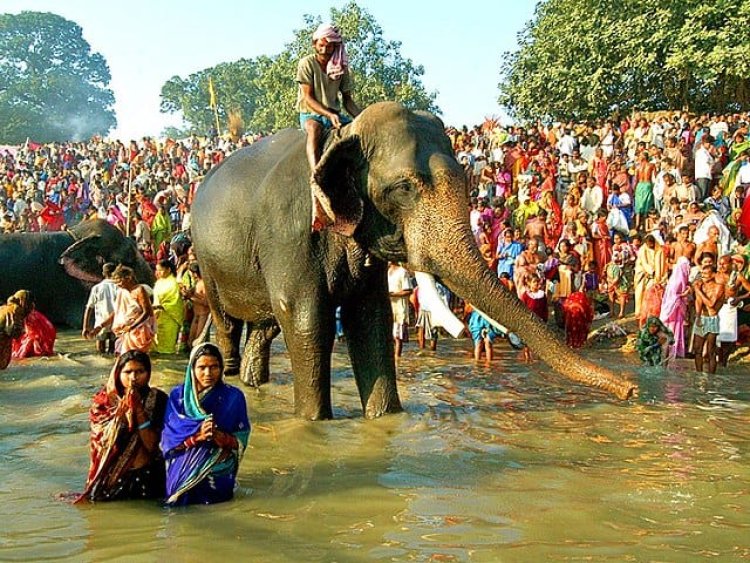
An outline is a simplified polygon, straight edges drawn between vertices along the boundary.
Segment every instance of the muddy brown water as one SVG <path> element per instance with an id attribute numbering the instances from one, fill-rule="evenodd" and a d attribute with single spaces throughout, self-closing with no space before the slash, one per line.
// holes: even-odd
<path id="1" fill-rule="evenodd" d="M 489 366 L 472 362 L 468 340 L 441 340 L 437 353 L 419 351 L 409 343 L 399 366 L 399 385 L 406 412 L 373 421 L 363 420 L 344 344 L 337 343 L 334 353 L 334 421 L 309 423 L 294 419 L 290 367 L 281 338 L 273 347 L 271 384 L 259 390 L 244 388 L 254 428 L 240 472 L 236 498 L 230 503 L 170 510 L 148 501 L 75 506 L 56 500 L 58 493 L 82 489 L 87 467 L 87 409 L 91 396 L 103 382 L 111 363 L 91 353 L 92 344 L 81 341 L 72 331 L 61 334 L 58 357 L 19 362 L 0 375 L 0 561 L 230 561 L 454 561 L 625 560 L 642 561 L 737 560 L 750 558 L 750 373 L 737 365 L 716 376 L 697 375 L 686 362 L 669 371 L 639 368 L 632 355 L 596 350 L 586 351 L 588 358 L 631 373 L 642 385 L 639 399 L 625 404 L 560 381 L 540 363 L 525 365 L 505 343 L 496 345 L 497 359 Z M 156 359 L 153 383 L 167 391 L 183 378 L 184 358 Z"/>

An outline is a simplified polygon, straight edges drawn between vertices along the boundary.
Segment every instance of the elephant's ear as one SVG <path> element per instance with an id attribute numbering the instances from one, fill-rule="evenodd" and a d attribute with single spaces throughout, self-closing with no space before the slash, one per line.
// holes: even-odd
<path id="1" fill-rule="evenodd" d="M 320 188 L 322 193 L 318 192 L 315 196 L 326 199 L 321 202 L 324 207 L 328 206 L 334 217 L 334 222 L 330 229 L 340 234 L 351 236 L 362 219 L 364 205 L 359 187 L 365 162 L 360 142 L 359 136 L 351 135 L 334 142 L 326 149 L 314 171 L 313 178 Z"/>
<path id="2" fill-rule="evenodd" d="M 85 236 L 68 247 L 61 255 L 58 261 L 62 264 L 68 275 L 81 281 L 89 283 L 97 283 L 102 280 L 101 270 L 104 260 L 99 251 L 100 243 L 103 237 L 97 234 Z"/>

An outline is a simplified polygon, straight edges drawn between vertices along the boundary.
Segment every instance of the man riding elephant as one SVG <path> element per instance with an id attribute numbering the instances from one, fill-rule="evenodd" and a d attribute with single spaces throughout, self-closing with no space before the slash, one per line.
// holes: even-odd
<path id="1" fill-rule="evenodd" d="M 311 171 L 315 169 L 320 157 L 321 146 L 326 131 L 339 128 L 352 120 L 341 112 L 340 92 L 344 108 L 355 118 L 361 111 L 352 98 L 353 83 L 349 72 L 347 55 L 342 38 L 337 29 L 330 24 L 321 24 L 314 33 L 312 39 L 314 53 L 301 59 L 298 65 L 296 80 L 299 84 L 299 90 L 297 103 L 300 114 L 300 125 L 307 135 L 306 144 L 306 152 Z M 319 230 L 333 223 L 336 229 L 335 217 L 328 199 L 312 177 L 310 181 L 313 206 L 312 229 Z"/>

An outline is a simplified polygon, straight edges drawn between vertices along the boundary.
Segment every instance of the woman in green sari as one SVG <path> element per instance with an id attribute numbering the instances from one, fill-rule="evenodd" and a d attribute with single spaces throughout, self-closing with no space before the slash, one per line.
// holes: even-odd
<path id="1" fill-rule="evenodd" d="M 674 344 L 674 337 L 672 332 L 658 317 L 652 316 L 647 319 L 645 326 L 639 332 L 636 342 L 636 348 L 643 363 L 650 366 L 660 366 L 666 363 L 670 359 L 667 351 L 669 346 Z"/>
<path id="2" fill-rule="evenodd" d="M 163 242 L 167 242 L 170 240 L 172 232 L 172 224 L 164 203 L 161 202 L 157 204 L 158 206 L 158 211 L 153 220 L 151 227 L 151 232 L 154 251 L 157 253 Z"/>
<path id="3" fill-rule="evenodd" d="M 162 354 L 175 354 L 178 335 L 184 319 L 184 303 L 180 294 L 180 288 L 174 273 L 174 266 L 167 260 L 161 260 L 156 267 L 156 276 L 157 280 L 154 286 L 154 309 L 157 320 L 157 333 L 153 351 Z"/>

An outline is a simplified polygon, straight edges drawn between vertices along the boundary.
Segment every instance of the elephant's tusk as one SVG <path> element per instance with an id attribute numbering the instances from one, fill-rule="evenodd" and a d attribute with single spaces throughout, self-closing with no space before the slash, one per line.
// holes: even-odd
<path id="1" fill-rule="evenodd" d="M 456 339 L 464 332 L 464 325 L 452 312 L 444 303 L 437 291 L 435 279 L 431 274 L 416 271 L 415 276 L 419 289 L 419 303 L 431 312 L 431 320 L 433 325 L 442 327 Z"/>

